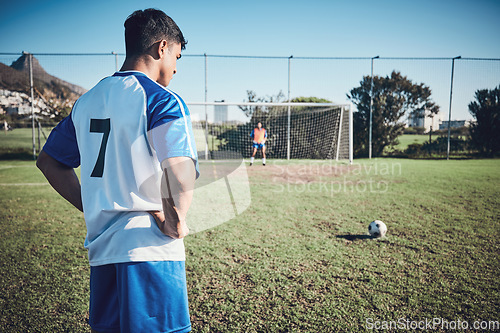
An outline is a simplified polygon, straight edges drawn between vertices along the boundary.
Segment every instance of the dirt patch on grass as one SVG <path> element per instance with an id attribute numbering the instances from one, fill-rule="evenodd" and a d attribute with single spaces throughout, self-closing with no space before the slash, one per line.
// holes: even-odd
<path id="1" fill-rule="evenodd" d="M 252 166 L 247 168 L 248 175 L 260 178 L 265 181 L 269 181 L 294 184 L 299 182 L 302 183 L 309 183 L 325 181 L 327 179 L 335 178 L 353 174 L 353 170 L 355 170 L 356 166 L 333 164 L 313 164 L 315 163 L 299 165 L 276 165 L 268 164 L 265 166 L 256 163 Z"/>

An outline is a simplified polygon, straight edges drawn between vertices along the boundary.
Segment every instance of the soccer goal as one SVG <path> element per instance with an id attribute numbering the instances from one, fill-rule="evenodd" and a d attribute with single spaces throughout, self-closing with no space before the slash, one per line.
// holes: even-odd
<path id="1" fill-rule="evenodd" d="M 328 103 L 259 103 L 251 102 L 243 103 L 221 102 L 193 102 L 187 103 L 190 110 L 197 147 L 201 159 L 217 159 L 248 158 L 252 153 L 252 140 L 250 134 L 260 121 L 267 132 L 266 151 L 267 158 L 284 159 L 323 159 L 346 160 L 352 163 L 353 155 L 353 146 L 352 105 L 347 104 L 343 105 Z"/>

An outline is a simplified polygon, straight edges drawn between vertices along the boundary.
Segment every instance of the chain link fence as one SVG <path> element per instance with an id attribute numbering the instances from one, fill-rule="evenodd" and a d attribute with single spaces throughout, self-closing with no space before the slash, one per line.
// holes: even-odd
<path id="1" fill-rule="evenodd" d="M 388 76 L 395 70 L 413 82 L 428 86 L 432 92 L 431 98 L 440 108 L 439 116 L 409 125 L 438 129 L 447 125 L 449 110 L 451 110 L 452 127 L 465 125 L 472 118 L 468 111 L 468 106 L 474 99 L 475 92 L 480 89 L 493 89 L 500 84 L 500 59 L 462 58 L 454 60 L 453 87 L 451 92 L 452 58 L 338 57 L 270 57 L 264 56 L 196 55 L 184 54 L 177 64 L 177 72 L 169 87 L 180 94 L 188 102 L 212 102 L 219 101 L 240 102 L 247 101 L 251 90 L 260 100 L 277 102 L 302 97 L 318 97 L 340 104 L 350 103 L 347 97 L 351 89 L 358 87 L 364 76 L 371 76 L 371 62 L 373 61 L 373 76 Z M 28 150 L 36 155 L 50 129 L 71 110 L 71 106 L 78 96 L 92 87 L 104 77 L 111 75 L 119 69 L 124 60 L 124 54 L 112 52 L 95 54 L 58 54 L 36 53 L 31 56 L 31 67 L 34 85 L 30 85 L 30 55 L 26 53 L 0 53 L 0 127 L 4 130 L 0 154 L 5 155 Z M 212 111 L 205 115 L 206 108 L 194 108 L 191 113 L 194 120 L 214 121 L 216 116 Z M 227 121 L 245 121 L 245 114 L 240 110 L 236 110 L 227 115 Z M 19 138 L 14 139 L 17 128 Z M 410 123 L 410 118 L 402 120 Z M 34 97 L 32 106 L 31 93 Z"/>

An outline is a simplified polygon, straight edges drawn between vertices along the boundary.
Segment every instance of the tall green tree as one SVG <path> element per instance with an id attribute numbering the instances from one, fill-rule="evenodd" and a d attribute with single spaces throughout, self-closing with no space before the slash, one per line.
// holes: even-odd
<path id="1" fill-rule="evenodd" d="M 432 114 L 438 114 L 439 108 L 431 99 L 431 89 L 422 83 L 418 84 L 413 82 L 399 72 L 393 71 L 390 76 L 383 77 L 379 76 L 373 76 L 372 137 L 372 151 L 374 156 L 380 156 L 386 146 L 392 146 L 398 143 L 397 138 L 403 133 L 405 116 L 422 113 L 422 111 Z M 359 87 L 353 88 L 347 96 L 357 107 L 358 111 L 354 115 L 354 151 L 357 156 L 366 156 L 368 152 L 371 76 L 364 76 Z"/>
<path id="2" fill-rule="evenodd" d="M 476 91 L 475 96 L 475 101 L 471 102 L 468 106 L 470 114 L 475 118 L 476 122 L 471 125 L 470 130 L 472 144 L 477 148 L 482 155 L 488 156 L 492 156 L 500 152 L 500 85 L 492 90 L 485 89 Z"/>

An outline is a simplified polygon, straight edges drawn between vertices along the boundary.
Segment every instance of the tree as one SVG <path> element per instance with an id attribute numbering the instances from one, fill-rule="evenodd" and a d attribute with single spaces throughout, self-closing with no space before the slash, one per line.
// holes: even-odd
<path id="1" fill-rule="evenodd" d="M 500 85 L 492 90 L 485 89 L 476 91 L 475 96 L 476 101 L 471 102 L 468 106 L 470 114 L 475 118 L 476 122 L 471 125 L 470 130 L 472 144 L 476 147 L 482 155 L 488 156 L 492 156 L 499 152 L 500 152 Z"/>
<path id="2" fill-rule="evenodd" d="M 291 100 L 291 102 L 298 103 L 332 103 L 330 100 L 322 98 L 314 97 L 296 97 Z"/>
<path id="3" fill-rule="evenodd" d="M 398 143 L 397 138 L 403 133 L 404 125 L 401 119 L 406 115 L 418 114 L 426 111 L 432 115 L 439 113 L 439 107 L 431 99 L 431 89 L 422 83 L 418 84 L 413 82 L 399 72 L 393 71 L 390 76 L 383 77 L 373 76 L 372 137 L 372 150 L 374 156 L 380 155 L 386 146 L 392 146 Z M 368 155 L 368 149 L 371 76 L 364 76 L 359 87 L 353 88 L 347 96 L 357 107 L 358 111 L 354 115 L 354 151 L 356 155 Z"/>
<path id="4" fill-rule="evenodd" d="M 277 95 L 262 97 L 258 97 L 256 92 L 252 90 L 247 90 L 247 102 L 276 103 L 280 103 L 284 101 L 284 95 L 281 89 Z M 244 113 L 248 117 L 253 117 L 255 113 L 262 113 L 262 107 L 250 106 L 238 106 Z"/>

